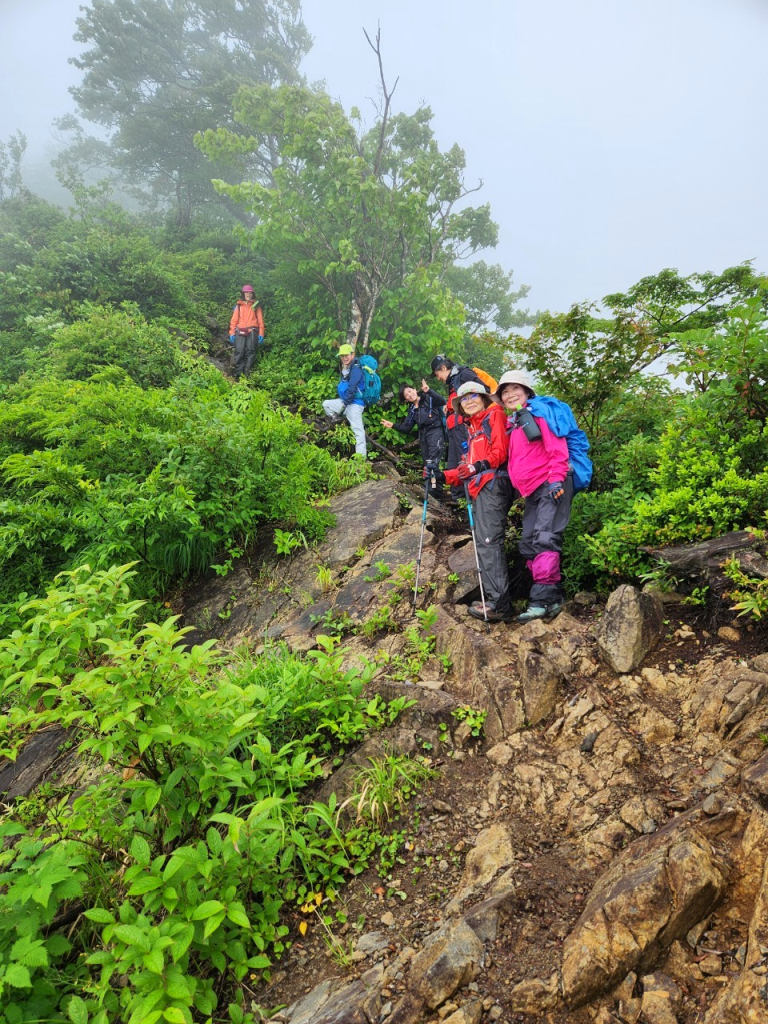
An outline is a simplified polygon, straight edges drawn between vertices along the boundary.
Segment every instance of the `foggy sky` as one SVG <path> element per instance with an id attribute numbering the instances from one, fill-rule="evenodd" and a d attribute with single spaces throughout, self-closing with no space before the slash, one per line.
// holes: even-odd
<path id="1" fill-rule="evenodd" d="M 530 306 L 564 311 L 572 302 L 599 298 L 671 265 L 684 272 L 721 269 L 753 257 L 757 268 L 768 272 L 768 204 L 765 197 L 768 1 L 757 0 L 474 0 L 303 0 L 304 18 L 315 41 L 303 68 L 310 80 L 324 79 L 330 93 L 372 120 L 378 80 L 375 58 L 364 41 L 362 26 L 374 33 L 380 21 L 386 73 L 390 83 L 399 75 L 394 108 L 410 111 L 423 102 L 432 106 L 438 140 L 444 149 L 457 141 L 466 151 L 468 183 L 485 182 L 475 201 L 489 203 L 500 228 L 500 244 L 482 257 L 515 270 L 515 282 L 531 284 Z M 51 139 L 50 120 L 74 109 L 67 90 L 80 76 L 65 60 L 76 51 L 71 38 L 81 0 L 0 0 L 0 37 L 4 42 L 0 74 L 0 139 L 19 127 L 30 137 L 30 167 Z"/>

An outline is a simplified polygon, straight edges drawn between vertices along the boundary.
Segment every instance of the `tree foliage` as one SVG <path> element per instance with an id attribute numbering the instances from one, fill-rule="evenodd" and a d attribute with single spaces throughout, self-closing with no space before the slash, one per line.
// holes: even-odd
<path id="1" fill-rule="evenodd" d="M 655 276 L 645 278 L 627 292 L 609 295 L 604 298 L 605 313 L 592 303 L 575 304 L 566 314 L 543 314 L 529 338 L 516 335 L 509 340 L 513 355 L 524 362 L 541 386 L 569 402 L 591 436 L 600 437 L 606 413 L 637 375 L 655 369 L 662 375 L 671 356 L 689 344 L 682 339 L 700 337 L 690 332 L 705 331 L 726 323 L 731 310 L 761 289 L 761 280 L 747 263 L 717 274 L 705 273 L 682 278 L 675 270 L 665 270 Z"/>
<path id="2" fill-rule="evenodd" d="M 296 85 L 243 87 L 236 98 L 236 118 L 252 135 L 247 139 L 224 128 L 202 134 L 198 145 L 215 161 L 241 159 L 274 137 L 280 160 L 271 183 L 216 181 L 216 188 L 256 216 L 257 223 L 250 236 L 251 244 L 272 258 L 281 288 L 309 303 L 320 337 L 345 337 L 362 350 L 371 345 L 387 360 L 397 353 L 396 335 L 414 309 L 412 298 L 432 289 L 444 295 L 446 320 L 453 320 L 445 277 L 453 263 L 497 242 L 497 229 L 487 205 L 471 206 L 464 201 L 475 190 L 464 183 L 465 153 L 456 145 L 441 153 L 431 127 L 432 112 L 426 106 L 409 115 L 391 113 L 391 96 L 382 76 L 383 105 L 371 129 L 364 129 L 357 109 L 348 114 L 326 94 Z M 493 281 L 495 307 L 504 318 L 508 305 L 498 273 Z M 417 333 L 412 319 L 408 342 Z"/>
<path id="3" fill-rule="evenodd" d="M 299 0 L 211 0 L 203 5 L 195 0 L 94 0 L 79 19 L 75 40 L 90 47 L 72 61 L 84 74 L 83 81 L 71 91 L 84 118 L 108 131 L 108 143 L 88 137 L 77 125 L 70 150 L 59 162 L 67 173 L 67 165 L 109 164 L 124 174 L 124 182 L 141 200 L 175 208 L 178 222 L 187 222 L 195 208 L 212 200 L 211 169 L 192 141 L 196 132 L 222 124 L 237 132 L 231 109 L 233 96 L 242 83 L 296 81 L 298 64 L 309 48 L 310 39 L 301 21 Z M 250 152 L 247 169 L 261 177 L 269 177 L 273 158 L 268 146 Z"/>

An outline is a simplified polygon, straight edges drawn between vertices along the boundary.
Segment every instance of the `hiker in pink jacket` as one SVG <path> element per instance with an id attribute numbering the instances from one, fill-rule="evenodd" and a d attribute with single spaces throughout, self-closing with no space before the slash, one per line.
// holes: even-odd
<path id="1" fill-rule="evenodd" d="M 569 520 L 573 491 L 573 483 L 567 441 L 555 435 L 543 417 L 534 416 L 527 408 L 527 401 L 535 395 L 530 377 L 522 371 L 508 371 L 502 375 L 496 394 L 510 417 L 508 472 L 513 485 L 526 500 L 519 548 L 533 577 L 528 608 L 516 618 L 522 623 L 538 618 L 552 618 L 562 610 L 564 594 L 561 584 L 560 560 L 564 532 Z"/>

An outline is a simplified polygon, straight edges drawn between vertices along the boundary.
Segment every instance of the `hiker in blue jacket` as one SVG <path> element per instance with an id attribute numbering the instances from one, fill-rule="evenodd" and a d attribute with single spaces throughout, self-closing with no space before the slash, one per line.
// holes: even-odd
<path id="1" fill-rule="evenodd" d="M 432 469 L 438 466 L 443 457 L 446 431 L 443 410 L 447 400 L 431 388 L 426 380 L 422 379 L 420 393 L 410 385 L 401 385 L 399 392 L 400 398 L 409 404 L 409 409 L 405 418 L 396 423 L 385 419 L 381 420 L 382 425 L 389 429 L 394 429 L 404 434 L 410 433 L 413 429 L 417 429 L 420 449 L 426 472 L 428 463 Z M 438 501 L 443 499 L 443 485 L 436 480 L 434 474 L 430 473 L 432 494 Z"/>
<path id="2" fill-rule="evenodd" d="M 362 396 L 365 385 L 364 372 L 355 356 L 354 348 L 347 343 L 339 347 L 340 369 L 341 378 L 337 386 L 337 398 L 323 401 L 323 409 L 333 423 L 339 423 L 346 417 L 355 436 L 356 454 L 367 457 L 367 447 L 363 417 L 364 401 Z"/>

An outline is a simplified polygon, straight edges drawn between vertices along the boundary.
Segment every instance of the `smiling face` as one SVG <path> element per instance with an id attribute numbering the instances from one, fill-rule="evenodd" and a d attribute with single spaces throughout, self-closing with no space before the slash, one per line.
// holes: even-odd
<path id="1" fill-rule="evenodd" d="M 448 367 L 444 365 L 440 365 L 434 372 L 434 376 L 439 380 L 443 382 L 447 381 L 450 374 L 450 371 Z"/>
<path id="2" fill-rule="evenodd" d="M 529 397 L 529 393 L 527 389 L 521 385 L 514 383 L 510 383 L 505 385 L 500 394 L 501 400 L 505 408 L 509 410 L 513 410 L 519 405 L 525 405 Z"/>
<path id="3" fill-rule="evenodd" d="M 411 403 L 415 402 L 417 400 L 418 396 L 416 389 L 412 387 L 407 387 L 403 389 L 403 396 L 406 402 Z"/>
<path id="4" fill-rule="evenodd" d="M 481 395 L 476 393 L 470 393 L 463 396 L 460 400 L 462 411 L 470 417 L 480 411 L 484 406 L 484 401 Z"/>
<path id="5" fill-rule="evenodd" d="M 355 359 L 354 353 L 351 354 L 343 355 L 339 357 L 342 364 L 345 368 L 349 366 Z"/>

